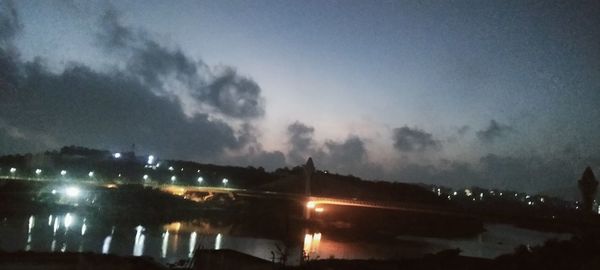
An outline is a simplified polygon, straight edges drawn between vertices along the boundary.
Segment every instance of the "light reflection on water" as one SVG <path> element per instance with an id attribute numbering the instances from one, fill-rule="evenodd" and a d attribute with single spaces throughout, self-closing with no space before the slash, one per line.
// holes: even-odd
<path id="1" fill-rule="evenodd" d="M 195 250 L 204 248 L 219 249 L 232 249 L 271 261 L 275 256 L 272 252 L 276 251 L 279 241 L 250 237 L 239 237 L 229 235 L 230 226 L 222 226 L 218 227 L 202 221 L 187 222 L 176 222 L 160 226 L 151 227 L 143 225 L 112 225 L 103 223 L 72 213 L 44 216 L 32 216 L 17 218 L 5 218 L 0 228 L 0 249 L 11 251 L 21 250 L 63 252 L 94 252 L 108 254 L 143 256 L 150 256 L 161 262 L 171 262 L 192 257 Z M 487 225 L 488 231 L 472 239 L 458 239 L 451 240 L 434 238 L 402 236 L 398 238 L 402 243 L 383 244 L 379 243 L 346 243 L 333 240 L 318 232 L 305 234 L 303 240 L 291 248 L 288 262 L 297 262 L 302 254 L 312 259 L 331 257 L 349 259 L 384 259 L 394 257 L 413 257 L 450 248 L 461 248 L 465 256 L 494 257 L 511 251 L 519 244 L 537 245 L 552 237 L 564 239 L 570 235 L 545 233 L 520 229 L 507 225 Z M 419 244 L 412 247 L 408 242 Z M 44 226 L 47 218 L 49 226 Z"/>

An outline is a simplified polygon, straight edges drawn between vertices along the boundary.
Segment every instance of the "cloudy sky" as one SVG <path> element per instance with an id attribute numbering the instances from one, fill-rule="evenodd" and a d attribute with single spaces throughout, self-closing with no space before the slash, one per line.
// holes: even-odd
<path id="1" fill-rule="evenodd" d="M 441 184 L 456 187 L 470 185 L 538 191 L 573 186 L 587 164 L 600 171 L 600 5 L 598 1 L 172 1 L 0 1 L 0 154 L 42 151 L 72 144 L 121 151 L 136 145 L 136 152 L 167 158 L 187 159 L 210 163 L 262 166 L 269 169 L 300 164 L 312 155 L 318 168 L 375 179 Z"/>

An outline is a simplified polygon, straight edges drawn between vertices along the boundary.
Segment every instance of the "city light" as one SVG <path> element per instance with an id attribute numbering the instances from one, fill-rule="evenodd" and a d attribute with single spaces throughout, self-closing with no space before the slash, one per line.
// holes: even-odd
<path id="1" fill-rule="evenodd" d="M 12 174 L 16 173 L 16 168 L 10 168 L 10 173 Z"/>
<path id="2" fill-rule="evenodd" d="M 147 175 L 143 175 L 143 180 L 148 180 L 149 176 Z"/>
<path id="3" fill-rule="evenodd" d="M 36 169 L 35 172 L 35 174 L 39 176 L 42 172 L 42 170 L 40 169 Z"/>
<path id="4" fill-rule="evenodd" d="M 91 170 L 88 174 L 88 175 L 90 178 L 94 177 L 94 172 L 92 171 Z"/>
<path id="5" fill-rule="evenodd" d="M 72 186 L 65 188 L 65 193 L 68 197 L 72 197 L 75 198 L 79 196 L 81 192 L 81 191 L 78 187 Z"/>
<path id="6" fill-rule="evenodd" d="M 203 181 L 203 177 L 198 177 L 197 181 L 199 182 L 197 183 L 202 183 Z"/>
<path id="7" fill-rule="evenodd" d="M 308 203 L 307 201 L 306 207 L 310 209 L 311 209 L 315 208 L 316 204 L 314 201 L 309 201 Z"/>
<path id="8" fill-rule="evenodd" d="M 155 159 L 154 155 L 149 155 L 148 157 L 147 164 L 152 165 L 154 163 Z"/>
<path id="9" fill-rule="evenodd" d="M 172 181 L 170 182 L 175 182 L 176 180 L 176 176 L 171 176 L 170 180 Z"/>
<path id="10" fill-rule="evenodd" d="M 67 173 L 67 171 L 65 170 L 61 170 L 60 174 L 61 176 L 65 176 Z"/>
<path id="11" fill-rule="evenodd" d="M 223 185 L 226 186 L 229 181 L 227 178 L 224 178 L 222 181 Z"/>
<path id="12" fill-rule="evenodd" d="M 320 213 L 324 212 L 324 208 L 320 207 L 316 207 L 315 210 L 315 212 Z"/>
<path id="13" fill-rule="evenodd" d="M 117 159 L 121 158 L 121 153 L 117 152 L 118 153 L 114 153 L 113 156 L 113 157 Z"/>
<path id="14" fill-rule="evenodd" d="M 169 166 L 168 169 L 169 171 L 173 171 L 175 169 L 171 166 Z"/>

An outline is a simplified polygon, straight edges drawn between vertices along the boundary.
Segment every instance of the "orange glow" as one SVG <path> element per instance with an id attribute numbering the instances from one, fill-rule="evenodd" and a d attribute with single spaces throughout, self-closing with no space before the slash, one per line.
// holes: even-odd
<path id="1" fill-rule="evenodd" d="M 306 207 L 307 205 L 307 208 L 311 209 L 315 208 L 316 204 L 314 201 L 308 201 Z"/>
<path id="2" fill-rule="evenodd" d="M 118 185 L 113 184 L 109 184 L 105 187 L 113 189 L 118 187 L 116 186 Z"/>
<path id="3" fill-rule="evenodd" d="M 168 231 L 173 231 L 178 232 L 180 229 L 182 224 L 180 223 L 182 222 L 174 222 L 163 226 L 163 230 L 164 229 Z"/>
<path id="4" fill-rule="evenodd" d="M 324 212 L 324 208 L 320 207 L 316 207 L 318 208 L 315 208 L 315 212 L 320 213 Z"/>

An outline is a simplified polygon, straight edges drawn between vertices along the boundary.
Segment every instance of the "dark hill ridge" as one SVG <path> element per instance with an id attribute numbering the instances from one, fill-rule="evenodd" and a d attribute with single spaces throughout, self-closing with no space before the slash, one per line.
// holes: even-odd
<path id="1" fill-rule="evenodd" d="M 226 177 L 229 181 L 226 187 L 263 190 L 303 194 L 304 188 L 303 167 L 281 168 L 269 173 L 264 168 L 227 166 L 199 163 L 190 161 L 172 160 L 159 160 L 161 165 L 150 169 L 146 166 L 147 156 L 136 156 L 133 152 L 122 153 L 123 157 L 115 159 L 109 151 L 92 149 L 76 146 L 68 146 L 56 151 L 47 151 L 43 153 L 4 156 L 0 157 L 0 175 L 8 175 L 9 168 L 16 168 L 18 177 L 44 177 L 49 178 L 60 177 L 60 170 L 68 171 L 67 177 L 71 179 L 91 179 L 88 173 L 94 171 L 93 179 L 99 181 L 117 181 L 121 183 L 140 183 L 146 174 L 150 180 L 160 183 L 171 183 L 170 178 L 175 175 L 175 184 L 188 185 L 222 186 L 222 180 Z M 311 188 L 313 195 L 346 198 L 357 198 L 367 200 L 415 202 L 432 203 L 441 202 L 440 198 L 428 190 L 413 184 L 395 183 L 380 181 L 366 181 L 354 176 L 347 176 L 329 173 L 317 169 L 313 176 Z M 38 176 L 33 172 L 38 168 L 44 172 Z M 202 176 L 202 183 L 197 181 Z M 320 166 L 316 160 L 316 167 Z"/>
<path id="2" fill-rule="evenodd" d="M 349 198 L 354 198 L 366 200 L 385 201 L 398 201 L 409 202 L 432 203 L 442 202 L 437 195 L 426 189 L 417 185 L 402 183 L 394 183 L 382 181 L 366 181 L 356 177 L 327 173 L 318 170 L 312 177 L 311 186 L 311 195 L 318 196 Z M 304 194 L 305 190 L 305 182 L 303 174 L 296 171 L 275 180 L 260 187 L 263 190 L 289 193 Z"/>

